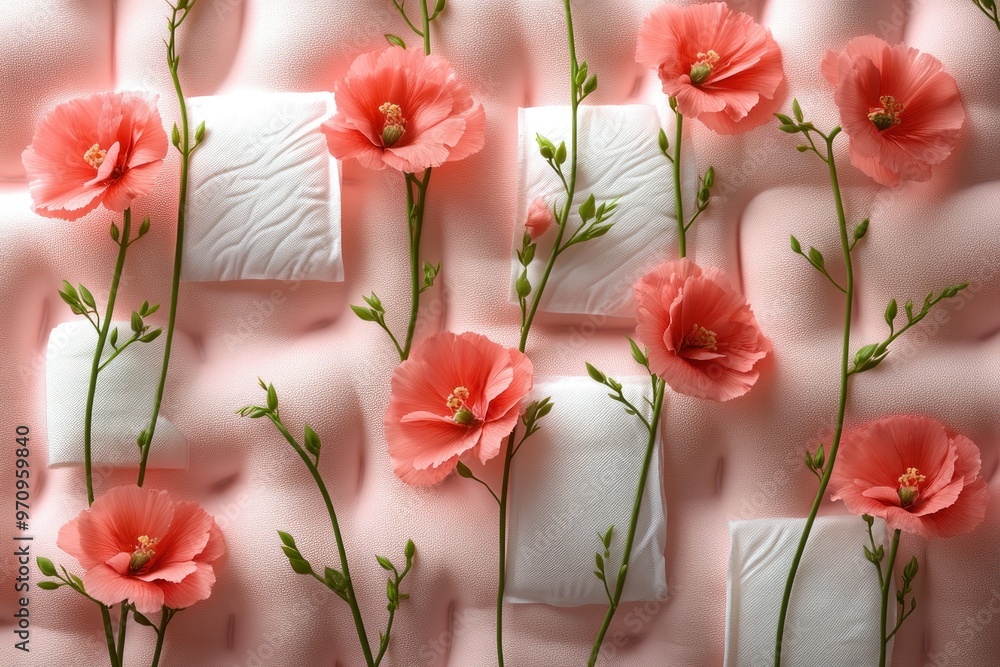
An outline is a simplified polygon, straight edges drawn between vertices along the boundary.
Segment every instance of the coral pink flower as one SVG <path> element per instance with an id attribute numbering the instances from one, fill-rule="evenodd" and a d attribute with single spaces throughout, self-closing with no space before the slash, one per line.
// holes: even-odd
<path id="1" fill-rule="evenodd" d="M 979 448 L 966 437 L 950 432 L 938 421 L 922 416 L 893 416 L 857 428 L 844 438 L 831 478 L 833 500 L 842 499 L 851 513 L 882 517 L 891 530 L 897 529 L 926 537 L 949 537 L 970 532 L 983 520 L 989 501 L 989 494 L 985 480 L 979 476 L 981 461 Z"/>
<path id="2" fill-rule="evenodd" d="M 931 167 L 945 160 L 955 147 L 965 116 L 957 84 L 936 58 L 900 44 L 893 47 L 873 35 L 852 39 L 841 52 L 828 51 L 822 63 L 822 71 L 826 79 L 835 86 L 835 101 L 839 108 L 842 127 L 849 136 L 851 160 L 854 165 L 882 185 L 895 186 L 904 180 L 925 181 L 931 177 Z"/>
<path id="3" fill-rule="evenodd" d="M 656 7 L 645 19 L 639 32 L 636 59 L 641 65 L 658 70 L 664 93 L 677 100 L 677 109 L 685 116 L 700 119 L 709 129 L 721 134 L 737 134 L 769 122 L 782 101 L 778 93 L 784 79 L 780 49 L 769 31 L 753 21 L 748 15 L 731 11 L 724 2 L 681 6 L 666 4 Z"/>
<path id="4" fill-rule="evenodd" d="M 542 198 L 537 198 L 531 204 L 528 209 L 525 225 L 525 229 L 532 240 L 536 240 L 543 235 L 544 235 L 554 222 L 554 217 L 552 211 Z"/>
<path id="5" fill-rule="evenodd" d="M 714 268 L 702 269 L 686 258 L 661 265 L 640 279 L 635 289 L 637 304 L 637 337 L 646 347 L 651 371 L 659 376 L 677 393 L 723 402 L 745 394 L 759 378 L 753 366 L 771 350 L 771 344 L 761 331 L 745 298 L 731 287 L 722 272 Z"/>
<path id="6" fill-rule="evenodd" d="M 74 221 L 102 204 L 108 209 L 120 212 L 129 207 L 134 199 L 151 192 L 167 151 L 167 139 L 156 105 L 157 95 L 139 92 L 113 92 L 96 94 L 60 104 L 42 118 L 37 127 L 31 144 L 21 155 L 27 175 L 35 213 Z"/>
<path id="7" fill-rule="evenodd" d="M 414 349 L 412 355 L 398 366 L 393 374 L 390 400 L 384 422 L 389 454 L 395 473 L 405 482 L 416 485 L 430 485 L 444 479 L 456 466 L 461 455 L 469 452 L 484 463 L 500 453 L 502 440 L 511 432 L 518 418 L 521 403 L 532 386 L 533 367 L 528 358 L 516 349 L 507 349 L 478 334 L 445 332 L 430 337 Z"/>
<path id="8" fill-rule="evenodd" d="M 158 612 L 163 605 L 175 609 L 185 608 L 209 597 L 215 580 L 212 562 L 224 554 L 225 546 L 222 534 L 213 518 L 195 502 L 173 502 L 165 491 L 128 485 L 111 489 L 59 531 L 57 545 L 79 561 L 86 571 L 83 579 L 87 594 L 108 606 L 127 600 L 142 614 Z"/>
<path id="9" fill-rule="evenodd" d="M 403 172 L 414 173 L 451 161 L 463 159 L 479 151 L 484 143 L 485 115 L 482 106 L 471 98 L 468 90 L 457 82 L 451 65 L 438 55 L 425 56 L 422 51 L 395 46 L 361 55 L 353 63 L 345 78 L 336 85 L 335 96 L 338 113 L 323 123 L 321 129 L 326 135 L 330 152 L 340 160 L 355 158 L 366 168 L 382 169 L 387 165 Z"/>

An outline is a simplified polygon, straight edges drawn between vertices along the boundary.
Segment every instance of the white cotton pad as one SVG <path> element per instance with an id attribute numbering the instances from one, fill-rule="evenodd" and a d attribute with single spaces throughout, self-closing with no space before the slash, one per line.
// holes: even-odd
<path id="1" fill-rule="evenodd" d="M 195 152 L 191 161 L 182 275 L 185 281 L 276 280 L 343 281 L 339 165 L 330 155 L 319 124 L 334 113 L 333 95 L 325 93 L 260 93 L 192 98 L 189 102 L 192 129 L 204 120 L 207 129 L 204 143 Z"/>
<path id="2" fill-rule="evenodd" d="M 138 434 L 147 426 L 159 377 L 164 347 L 164 335 L 149 343 L 133 343 L 115 358 L 99 375 L 92 422 L 92 461 L 95 466 L 138 467 L 140 457 L 136 442 Z M 50 334 L 46 362 L 46 402 L 49 463 L 51 467 L 83 466 L 84 460 L 84 427 L 86 402 L 97 333 L 88 322 L 75 321 L 58 325 Z M 149 468 L 186 469 L 188 461 L 187 444 L 183 436 L 160 412 L 148 462 Z M 119 327 L 119 345 L 131 336 L 130 322 L 114 322 L 111 327 Z M 104 359 L 112 353 L 110 346 L 105 346 Z"/>
<path id="3" fill-rule="evenodd" d="M 880 587 L 875 566 L 866 559 L 863 548 L 868 542 L 867 527 L 859 516 L 817 518 L 797 573 L 786 619 L 782 655 L 783 667 L 841 667 L 879 664 Z M 729 522 L 731 545 L 728 579 L 725 667 L 772 666 L 779 612 L 789 569 L 806 519 L 771 518 Z M 878 519 L 873 530 L 877 545 L 884 543 L 884 524 Z M 895 593 L 890 592 L 890 623 L 894 623 Z"/>
<path id="4" fill-rule="evenodd" d="M 606 388 L 587 377 L 564 377 L 537 384 L 531 398 L 551 397 L 554 408 L 540 423 L 542 429 L 528 439 L 514 457 L 511 470 L 508 557 L 505 600 L 515 603 L 544 603 L 561 607 L 608 603 L 603 586 L 594 574 L 596 552 L 604 550 L 597 535 L 615 525 L 607 570 L 612 591 L 621 562 L 623 549 L 649 432 L 636 417 L 625 413 L 621 404 L 610 399 Z M 664 599 L 667 593 L 664 554 L 666 533 L 664 500 L 662 492 L 660 446 L 657 442 L 648 477 L 623 597 L 625 601 Z M 648 380 L 624 379 L 626 397 L 650 418 L 651 408 L 641 399 L 651 391 Z"/>
<path id="5" fill-rule="evenodd" d="M 593 192 L 599 203 L 619 198 L 619 205 L 611 219 L 615 226 L 603 237 L 572 246 L 558 257 L 539 307 L 541 311 L 628 317 L 634 313 L 633 288 L 639 278 L 657 265 L 674 257 L 677 232 L 672 167 L 658 147 L 658 133 L 662 126 L 672 138 L 674 122 L 672 113 L 665 121 L 656 107 L 648 105 L 624 105 L 579 107 L 579 154 L 577 190 L 563 242 L 580 225 L 577 208 Z M 571 109 L 563 106 L 519 109 L 518 209 L 513 244 L 515 250 L 520 248 L 527 209 L 537 197 L 561 207 L 566 198 L 560 179 L 540 155 L 535 133 L 545 136 L 558 145 L 561 140 L 571 145 Z M 531 285 L 537 286 L 557 233 L 554 225 L 538 242 L 536 258 L 528 270 Z M 689 200 L 695 195 L 696 171 L 686 149 L 682 157 L 683 191 Z M 518 303 L 514 284 L 522 269 L 513 251 L 509 302 Z M 569 160 L 563 166 L 568 177 Z"/>

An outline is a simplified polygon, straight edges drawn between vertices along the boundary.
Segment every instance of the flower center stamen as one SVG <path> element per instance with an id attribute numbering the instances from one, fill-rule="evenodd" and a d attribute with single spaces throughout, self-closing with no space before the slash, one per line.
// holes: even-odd
<path id="1" fill-rule="evenodd" d="M 717 351 L 717 344 L 716 333 L 704 327 L 694 324 L 691 331 L 685 337 L 683 343 L 683 347 L 694 347 L 707 349 L 713 351 Z"/>
<path id="2" fill-rule="evenodd" d="M 719 54 L 713 50 L 709 50 L 707 53 L 697 52 L 697 61 L 692 65 L 689 76 L 693 84 L 699 84 L 705 81 L 713 71 L 720 58 Z"/>
<path id="3" fill-rule="evenodd" d="M 382 134 L 383 143 L 385 147 L 390 147 L 397 143 L 405 132 L 405 126 L 407 121 L 402 114 L 402 110 L 400 106 L 389 102 L 386 102 L 379 106 L 379 111 L 385 118 Z"/>
<path id="4" fill-rule="evenodd" d="M 913 467 L 909 467 L 904 474 L 898 478 L 899 485 L 898 492 L 901 503 L 904 508 L 912 505 L 916 500 L 919 494 L 919 485 L 926 480 L 926 476 L 920 473 L 918 469 Z"/>
<path id="5" fill-rule="evenodd" d="M 454 389 L 452 393 L 448 396 L 446 403 L 448 408 L 452 410 L 454 422 L 461 425 L 470 425 L 476 421 L 475 416 L 466 403 L 470 395 L 469 390 L 463 386 L 459 386 Z"/>
<path id="6" fill-rule="evenodd" d="M 867 116 L 880 132 L 888 129 L 900 123 L 901 119 L 900 117 L 903 110 L 903 105 L 897 102 L 893 96 L 881 96 L 880 101 L 881 107 L 873 109 Z"/>
<path id="7" fill-rule="evenodd" d="M 157 538 L 150 538 L 146 535 L 138 537 L 136 548 L 132 554 L 129 567 L 132 572 L 136 572 L 146 565 L 156 554 L 155 547 L 160 540 Z"/>
<path id="8" fill-rule="evenodd" d="M 83 159 L 90 165 L 96 169 L 99 169 L 103 163 L 106 156 L 107 151 L 101 149 L 99 145 L 95 143 L 92 147 L 85 152 Z"/>

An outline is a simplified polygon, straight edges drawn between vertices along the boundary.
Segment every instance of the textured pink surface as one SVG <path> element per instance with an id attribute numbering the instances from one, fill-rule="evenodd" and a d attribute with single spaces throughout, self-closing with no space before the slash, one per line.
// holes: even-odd
<path id="1" fill-rule="evenodd" d="M 393 633 L 390 665 L 493 665 L 496 508 L 483 490 L 455 477 L 430 490 L 407 488 L 391 472 L 381 427 L 395 355 L 380 331 L 352 316 L 346 305 L 374 287 L 391 309 L 392 325 L 402 325 L 407 280 L 402 177 L 344 164 L 344 284 L 230 282 L 185 285 L 164 412 L 191 441 L 190 471 L 151 471 L 149 483 L 203 504 L 221 523 L 229 546 L 212 599 L 176 617 L 168 638 L 167 665 L 354 666 L 362 662 L 346 606 L 314 581 L 293 575 L 278 548 L 274 528 L 289 530 L 316 562 L 335 550 L 318 494 L 301 464 L 268 425 L 235 417 L 235 408 L 258 399 L 257 375 L 275 383 L 295 431 L 307 418 L 327 443 L 323 469 L 338 506 L 371 635 L 384 615 L 384 578 L 371 553 L 399 554 L 407 536 L 418 544 L 419 559 Z M 890 297 L 919 299 L 930 289 L 972 279 L 967 296 L 945 305 L 877 369 L 856 381 L 848 426 L 896 412 L 924 412 L 977 442 L 993 498 L 985 523 L 970 536 L 930 543 L 907 538 L 903 556 L 920 555 L 919 608 L 897 638 L 894 664 L 984 667 L 1000 662 L 996 593 L 1000 588 L 1000 484 L 997 480 L 1000 289 L 998 225 L 1000 120 L 1000 35 L 970 3 L 947 0 L 734 1 L 769 26 L 782 48 L 790 88 L 819 127 L 831 127 L 837 115 L 818 66 L 823 52 L 867 32 L 935 54 L 958 81 L 969 116 L 956 153 L 926 182 L 886 191 L 847 165 L 846 141 L 839 148 L 850 220 L 872 216 L 872 228 L 858 256 L 857 336 L 873 339 L 883 331 L 882 309 Z M 621 665 L 720 665 L 722 660 L 728 518 L 804 515 L 815 488 L 801 461 L 802 449 L 830 433 L 835 403 L 841 300 L 787 245 L 789 232 L 836 256 L 834 211 L 821 163 L 793 151 L 793 142 L 769 126 L 736 138 L 717 137 L 691 123 L 699 164 L 715 164 L 719 195 L 696 229 L 694 258 L 737 275 L 775 352 L 761 363 L 761 379 L 748 396 L 722 405 L 668 395 L 664 421 L 664 483 L 669 513 L 666 561 L 671 595 L 665 603 L 625 606 L 608 637 Z M 103 300 L 113 259 L 104 210 L 72 225 L 32 215 L 19 158 L 40 115 L 59 101 L 103 89 L 145 87 L 161 92 L 161 110 L 168 125 L 176 116 L 162 45 L 164 3 L 154 0 L 13 0 L 0 24 L 0 180 L 0 294 L 1 404 L 3 536 L 12 533 L 14 425 L 31 426 L 34 550 L 71 564 L 55 547 L 56 529 L 85 505 L 82 473 L 77 469 L 45 470 L 44 353 L 49 330 L 72 316 L 54 292 L 63 277 L 89 284 Z M 567 62 L 561 2 L 453 0 L 434 30 L 435 50 L 449 58 L 487 112 L 487 142 L 480 154 L 434 171 L 425 235 L 425 257 L 445 262 L 438 288 L 426 295 L 419 333 L 473 329 L 513 346 L 519 313 L 507 301 L 510 240 L 514 224 L 517 106 L 565 103 Z M 190 96 L 244 89 L 308 91 L 330 89 L 358 52 L 382 46 L 384 32 L 406 33 L 389 0 L 203 0 L 182 30 L 181 67 Z M 68 593 L 31 590 L 32 653 L 13 651 L 12 547 L 0 554 L 0 664 L 97 666 L 106 660 L 96 610 Z M 655 85 L 633 61 L 635 34 L 652 1 L 576 2 L 577 47 L 602 82 L 591 102 L 605 104 L 659 100 Z M 517 667 L 581 665 L 604 608 L 566 609 L 532 605 L 506 608 L 508 663 Z M 584 317 L 539 317 L 528 351 L 540 377 L 583 373 L 584 358 L 619 375 L 633 369 L 621 337 L 627 323 Z M 129 256 L 121 304 L 168 299 L 177 160 L 172 152 L 155 194 L 135 207 L 153 217 L 153 231 Z M 128 662 L 145 665 L 152 648 L 152 632 L 132 626 Z M 97 475 L 98 491 L 135 479 L 121 470 Z"/>

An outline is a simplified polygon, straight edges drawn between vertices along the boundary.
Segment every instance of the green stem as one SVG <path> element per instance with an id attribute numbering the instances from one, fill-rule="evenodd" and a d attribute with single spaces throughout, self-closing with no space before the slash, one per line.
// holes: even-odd
<path id="1" fill-rule="evenodd" d="M 531 306 L 526 316 L 522 315 L 519 345 L 519 351 L 525 351 L 532 324 L 540 303 L 541 297 L 560 251 L 575 193 L 577 171 L 578 115 L 579 100 L 577 94 L 576 77 L 578 69 L 570 0 L 564 0 L 570 63 L 571 105 L 571 146 L 570 179 L 566 186 L 567 199 L 559 217 L 557 235 L 539 283 L 534 293 Z M 499 505 L 499 522 L 498 587 L 496 603 L 496 635 L 498 667 L 504 667 L 502 627 L 503 623 L 503 600 L 505 588 L 506 558 L 506 524 L 511 463 L 516 449 L 516 426 L 509 436 L 505 452 L 504 468 Z"/>
<path id="2" fill-rule="evenodd" d="M 121 606 L 118 630 L 117 651 L 121 661 L 124 661 L 124 651 L 127 625 L 129 616 L 129 606 L 127 602 L 122 602 Z"/>
<path id="3" fill-rule="evenodd" d="M 628 567 L 638 522 L 641 505 L 655 447 L 656 438 L 665 391 L 665 383 L 661 380 L 657 380 L 654 398 L 653 413 L 650 423 L 649 434 L 642 471 L 637 488 L 628 532 L 625 543 L 622 559 L 622 566 L 618 576 L 613 596 L 601 627 L 595 639 L 587 667 L 592 667 L 596 664 L 603 641 L 618 607 L 624 588 L 628 572 Z"/>
<path id="4" fill-rule="evenodd" d="M 122 667 L 122 659 L 116 650 L 114 634 L 111 622 L 110 609 L 102 604 L 98 603 L 101 607 L 102 617 L 111 667 Z"/>
<path id="5" fill-rule="evenodd" d="M 366 662 L 369 667 L 375 667 L 375 662 L 369 644 L 360 609 L 356 598 L 350 573 L 346 551 L 331 497 L 318 469 L 306 452 L 299 444 L 274 413 L 269 413 L 268 417 L 283 436 L 295 450 L 306 465 L 322 495 L 330 518 L 337 546 L 340 562 L 344 577 L 348 603 L 351 609 L 354 621 Z"/>
<path id="6" fill-rule="evenodd" d="M 159 662 L 165 638 L 165 633 L 168 625 L 173 616 L 176 612 L 165 607 L 164 606 L 160 626 L 156 628 L 157 638 L 154 654 L 152 660 L 151 667 L 158 667 Z"/>
<path id="7" fill-rule="evenodd" d="M 427 6 L 427 0 L 421 0 L 422 26 L 421 35 L 423 38 L 424 51 L 425 55 L 430 55 L 431 51 L 430 36 L 430 21 Z"/>
<path id="8" fill-rule="evenodd" d="M 124 266 L 130 233 L 131 215 L 131 209 L 127 208 L 124 213 L 124 221 L 121 235 L 118 242 L 119 248 L 107 304 L 104 321 L 99 333 L 92 364 L 85 411 L 84 436 L 84 462 L 88 504 L 92 505 L 94 501 L 94 495 L 92 473 L 92 435 L 93 413 L 98 376 L 101 368 L 101 359 L 111 324 L 119 285 Z"/>
<path id="9" fill-rule="evenodd" d="M 672 161 L 673 179 L 675 199 L 676 216 L 678 227 L 678 251 L 681 258 L 686 257 L 686 230 L 683 205 L 683 198 L 681 188 L 681 146 L 683 134 L 683 116 L 680 112 L 675 110 L 676 127 L 674 149 L 674 157 Z"/>
<path id="10" fill-rule="evenodd" d="M 888 637 L 887 636 L 887 624 L 889 597 L 889 592 L 893 578 L 894 565 L 896 560 L 901 531 L 897 528 L 894 532 L 891 544 L 888 563 L 885 576 L 882 581 L 881 596 L 880 641 L 880 658 L 879 667 L 886 667 Z"/>
<path id="11" fill-rule="evenodd" d="M 833 141 L 840 131 L 838 126 L 826 137 L 827 151 L 827 160 L 836 208 L 846 272 L 846 297 L 844 323 L 842 339 L 841 373 L 838 409 L 834 435 L 824 472 L 789 571 L 780 609 L 775 648 L 775 667 L 780 667 L 782 642 L 789 602 L 796 574 L 813 525 L 830 480 L 841 440 L 848 396 L 848 386 L 850 351 L 850 335 L 854 290 L 854 280 L 846 218 L 833 151 Z"/>
<path id="12" fill-rule="evenodd" d="M 189 166 L 192 149 L 187 108 L 178 73 L 179 58 L 176 54 L 176 31 L 194 3 L 192 1 L 178 21 L 178 10 L 174 9 L 170 25 L 170 36 L 168 46 L 168 63 L 180 111 L 181 159 L 177 223 L 170 303 L 165 339 L 164 354 L 150 421 L 143 438 L 137 485 L 141 487 L 144 482 L 148 456 L 161 406 L 169 365 L 176 319 L 183 251 Z"/>
<path id="13" fill-rule="evenodd" d="M 400 353 L 402 362 L 408 358 L 414 338 L 419 309 L 419 303 L 422 285 L 419 254 L 427 189 L 431 174 L 431 169 L 427 168 L 421 180 L 412 174 L 406 174 L 407 194 L 407 209 L 410 249 L 411 279 L 411 301 L 410 314 L 405 341 Z M 399 344 L 390 332 L 390 336 L 398 350 Z M 413 187 L 416 187 L 417 195 L 414 201 Z"/>

